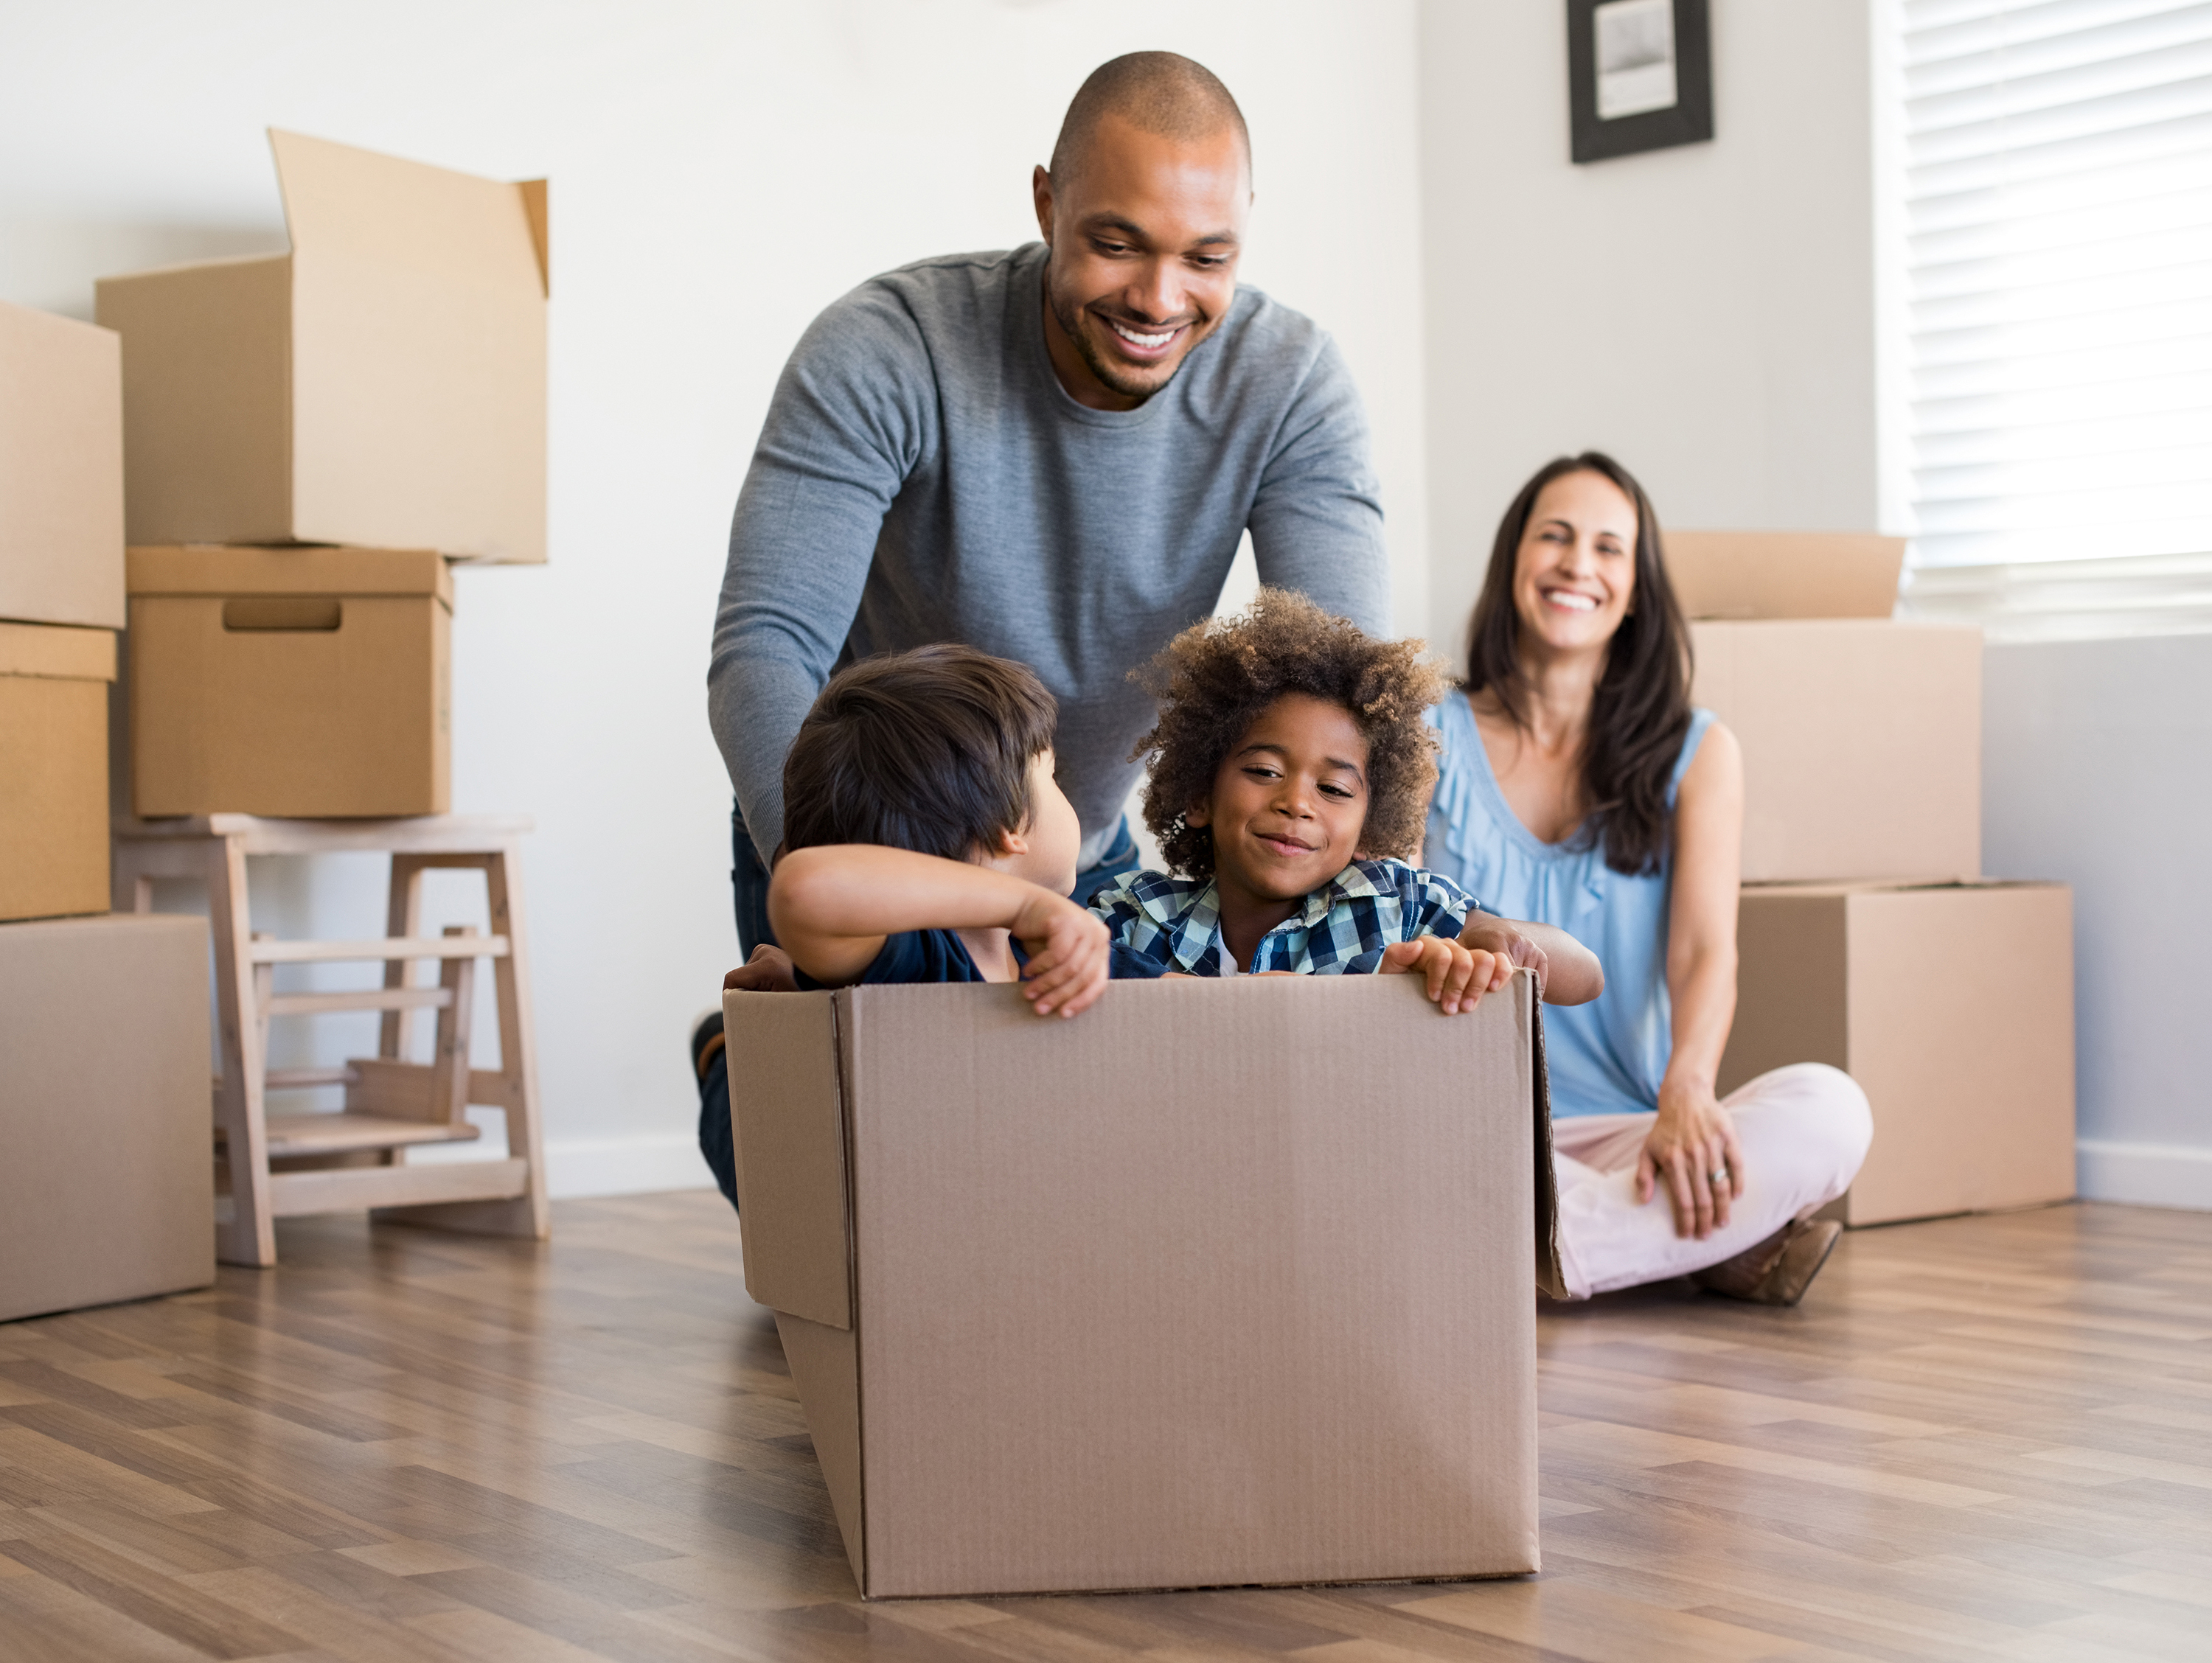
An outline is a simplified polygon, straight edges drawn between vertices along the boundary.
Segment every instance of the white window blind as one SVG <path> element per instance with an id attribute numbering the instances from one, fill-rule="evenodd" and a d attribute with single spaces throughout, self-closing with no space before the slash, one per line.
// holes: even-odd
<path id="1" fill-rule="evenodd" d="M 2212 552 L 2212 4 L 2158 0 L 1903 0 L 1904 183 L 1909 315 L 1911 495 L 1917 521 L 1914 561 L 1920 567 Z"/>

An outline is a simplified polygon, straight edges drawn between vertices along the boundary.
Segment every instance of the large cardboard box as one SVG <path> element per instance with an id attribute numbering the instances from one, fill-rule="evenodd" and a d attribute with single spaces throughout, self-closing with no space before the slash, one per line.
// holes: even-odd
<path id="1" fill-rule="evenodd" d="M 123 438 L 119 340 L 111 330 L 0 302 L 0 619 L 117 628 L 125 623 Z"/>
<path id="2" fill-rule="evenodd" d="M 1741 895 L 1738 1011 L 1718 1082 L 1723 1093 L 1772 1068 L 1802 1061 L 1826 1062 L 1849 1071 L 1869 1095 L 1875 1128 L 1869 1156 L 1844 1202 L 1844 1217 L 1856 1225 L 2051 1202 L 2072 1196 L 2075 1187 L 2075 1054 L 2070 890 L 2057 883 L 1984 882 L 1936 885 L 1843 883 L 1747 887 Z"/>
<path id="3" fill-rule="evenodd" d="M 1748 883 L 1849 877 L 1967 877 L 1980 872 L 1980 640 L 1978 628 L 1891 622 L 1904 547 L 1903 539 L 1844 534 L 1671 531 L 1665 539 L 1668 569 L 1690 625 L 1695 662 L 1692 701 L 1714 710 L 1743 746 L 1746 794 L 1742 875 Z"/>
<path id="4" fill-rule="evenodd" d="M 130 542 L 318 543 L 438 549 L 453 557 L 532 562 L 545 558 L 546 203 L 544 182 L 503 184 L 289 133 L 270 132 L 291 246 L 289 254 L 209 262 L 104 280 L 97 286 L 99 321 L 122 333 Z"/>
<path id="5" fill-rule="evenodd" d="M 147 817 L 230 811 L 298 818 L 442 814 L 449 809 L 451 571 L 431 550 L 234 548 L 132 548 L 129 555 L 131 613 L 129 683 L 134 811 Z"/>
<path id="6" fill-rule="evenodd" d="M 203 1286 L 214 1280 L 207 925 L 197 916 L 117 914 L 0 926 L 0 1320 Z"/>
<path id="7" fill-rule="evenodd" d="M 0 622 L 0 920 L 106 912 L 109 902 L 108 691 L 116 672 L 115 636 L 109 630 Z M 8 1065 L 0 1051 L 0 1072 Z"/>
<path id="8" fill-rule="evenodd" d="M 1007 986 L 869 986 L 819 994 L 726 995 L 746 1288 L 775 1318 L 860 1588 L 869 1598 L 1522 1575 L 1539 1569 L 1533 1288 L 1559 1290 L 1540 1029 L 1529 974 L 1465 1017 L 1442 1017 L 1407 977 L 1123 982 L 1074 1021 L 1039 1021 Z"/>

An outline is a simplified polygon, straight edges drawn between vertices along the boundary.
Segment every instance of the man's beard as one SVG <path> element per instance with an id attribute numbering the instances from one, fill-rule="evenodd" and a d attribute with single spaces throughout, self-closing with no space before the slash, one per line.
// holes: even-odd
<path id="1" fill-rule="evenodd" d="M 1088 331 L 1081 326 L 1085 315 L 1083 309 L 1061 300 L 1053 291 L 1048 279 L 1045 296 L 1058 324 L 1097 380 L 1116 394 L 1141 404 L 1170 384 L 1189 355 L 1188 349 L 1164 378 L 1155 383 L 1133 380 L 1127 369 L 1105 358 Z"/>

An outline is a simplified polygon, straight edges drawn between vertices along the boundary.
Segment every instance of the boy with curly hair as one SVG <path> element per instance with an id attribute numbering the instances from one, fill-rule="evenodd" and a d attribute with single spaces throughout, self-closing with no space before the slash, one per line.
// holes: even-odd
<path id="1" fill-rule="evenodd" d="M 1469 962 L 1449 971 L 1443 1008 L 1468 1008 L 1522 966 L 1536 970 L 1548 1003 L 1576 1004 L 1597 997 L 1603 978 L 1595 956 L 1564 931 L 1489 916 L 1449 878 L 1413 866 L 1437 773 L 1434 739 L 1423 715 L 1446 691 L 1443 674 L 1421 661 L 1422 642 L 1378 640 L 1292 592 L 1264 588 L 1246 614 L 1193 625 L 1136 676 L 1160 701 L 1158 722 L 1137 749 L 1149 756 L 1144 813 L 1171 872 L 1133 871 L 1092 901 L 1117 944 L 1170 972 L 1210 976 L 1274 972 L 1346 974 L 1407 968 L 1406 943 L 1457 942 Z"/>

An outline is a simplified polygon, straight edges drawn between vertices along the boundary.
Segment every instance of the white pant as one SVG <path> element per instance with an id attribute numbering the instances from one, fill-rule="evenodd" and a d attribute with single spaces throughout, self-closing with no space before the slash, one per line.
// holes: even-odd
<path id="1" fill-rule="evenodd" d="M 1827 1065 L 1806 1062 L 1758 1076 L 1722 1101 L 1736 1126 L 1742 1158 L 1744 1193 L 1732 1202 L 1730 1223 L 1704 1239 L 1676 1236 L 1663 1179 L 1647 1203 L 1637 1204 L 1635 1187 L 1637 1161 L 1654 1120 L 1650 1113 L 1561 1117 L 1553 1122 L 1563 1279 L 1575 1298 L 1688 1274 L 1731 1258 L 1840 1196 L 1853 1180 L 1867 1153 L 1873 1127 L 1866 1096 L 1850 1077 Z"/>

